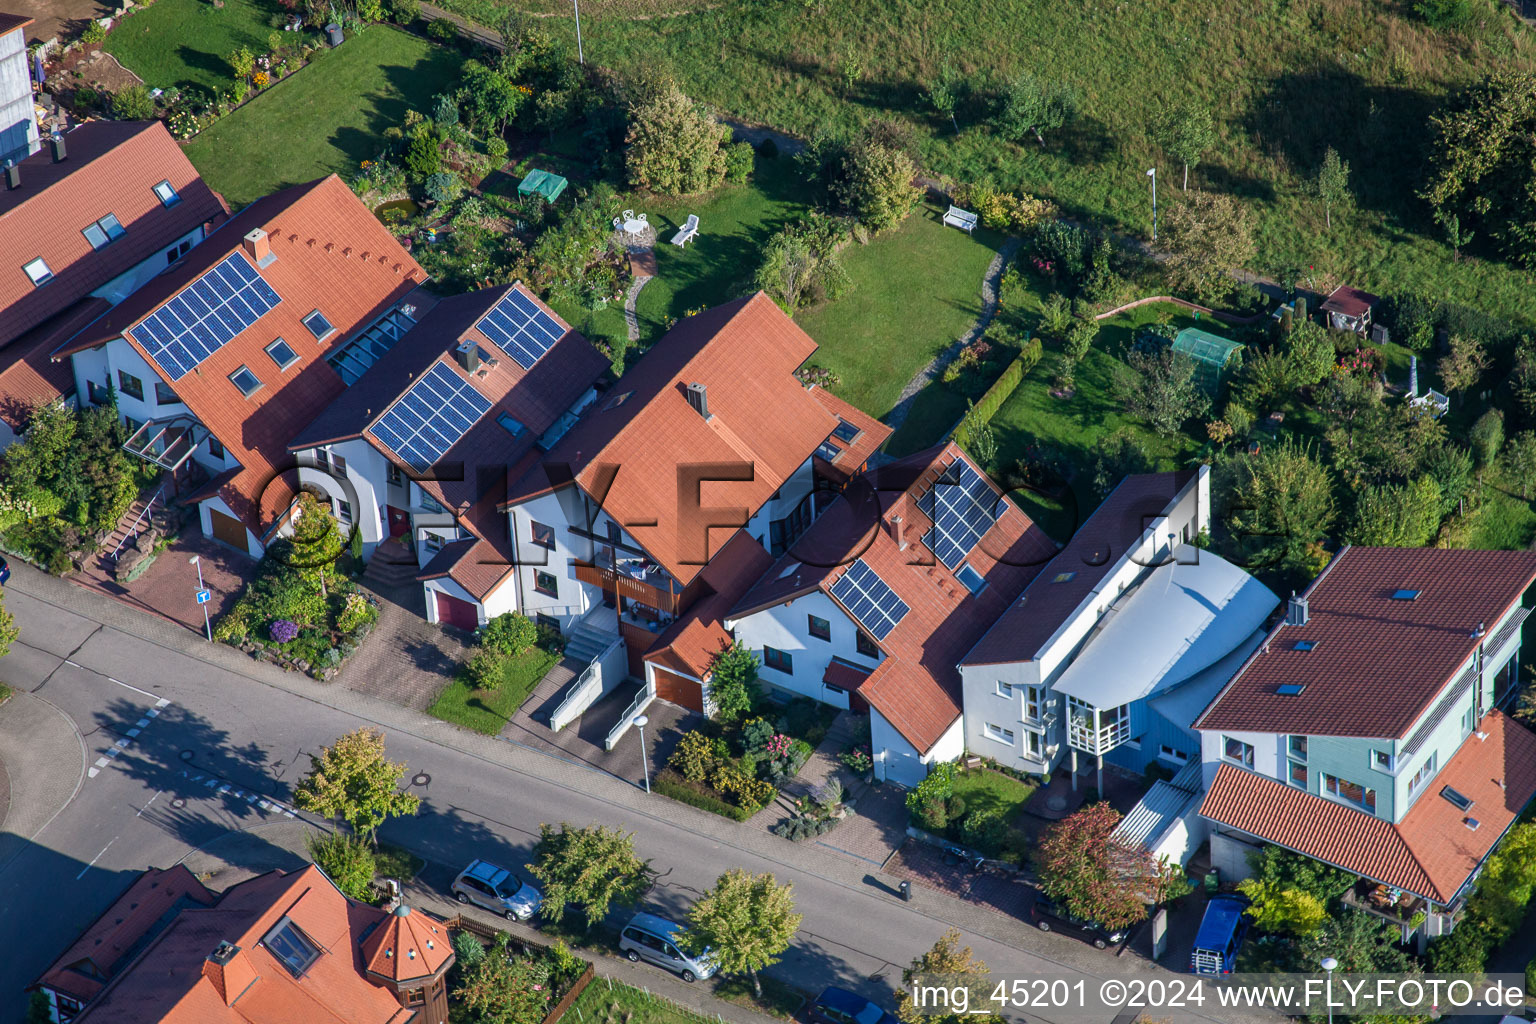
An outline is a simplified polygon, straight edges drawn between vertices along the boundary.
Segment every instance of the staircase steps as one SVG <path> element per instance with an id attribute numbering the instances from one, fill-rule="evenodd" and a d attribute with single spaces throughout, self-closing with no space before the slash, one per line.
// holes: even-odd
<path id="1" fill-rule="evenodd" d="M 106 540 L 102 550 L 110 559 L 134 543 L 134 523 L 138 524 L 137 532 L 141 533 L 149 527 L 150 515 L 146 512 L 153 495 L 138 497 L 120 519 Z"/>
<path id="2" fill-rule="evenodd" d="M 584 663 L 589 663 L 603 652 L 618 638 L 617 634 L 579 623 L 566 639 L 565 656 Z"/>
<path id="3" fill-rule="evenodd" d="M 420 570 L 414 555 L 397 540 L 392 539 L 378 545 L 368 562 L 363 579 L 376 588 L 394 588 L 414 583 Z"/>

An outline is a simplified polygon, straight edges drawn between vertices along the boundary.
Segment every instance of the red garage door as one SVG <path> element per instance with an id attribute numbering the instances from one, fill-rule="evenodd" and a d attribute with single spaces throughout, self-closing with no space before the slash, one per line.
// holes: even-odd
<path id="1" fill-rule="evenodd" d="M 656 697 L 692 710 L 702 712 L 703 704 L 701 685 L 697 682 L 664 670 L 655 669 Z"/>
<path id="2" fill-rule="evenodd" d="M 478 613 L 475 605 L 439 591 L 434 591 L 436 600 L 437 618 L 440 623 L 450 625 L 471 631 L 478 627 Z"/>

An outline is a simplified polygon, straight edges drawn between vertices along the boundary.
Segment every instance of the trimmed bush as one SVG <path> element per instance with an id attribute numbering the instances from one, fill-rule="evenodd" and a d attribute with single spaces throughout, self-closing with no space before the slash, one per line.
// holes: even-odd
<path id="1" fill-rule="evenodd" d="M 955 442 L 968 450 L 971 440 L 970 434 L 976 425 L 988 423 L 1042 357 L 1042 346 L 1039 338 L 1032 338 L 1026 342 L 1017 356 L 974 406 L 974 411 L 955 432 Z"/>
<path id="2" fill-rule="evenodd" d="M 139 84 L 122 89 L 113 96 L 112 103 L 113 116 L 120 120 L 152 120 L 155 114 L 155 102 L 146 86 Z"/>
<path id="3" fill-rule="evenodd" d="M 694 807 L 737 821 L 746 821 L 757 811 L 758 807 L 735 807 L 703 789 L 702 784 L 690 782 L 670 769 L 665 769 L 654 778 L 653 787 L 656 792 Z"/>
<path id="4" fill-rule="evenodd" d="M 337 833 L 332 833 L 319 839 L 311 838 L 306 844 L 315 863 L 336 885 L 346 896 L 365 902 L 369 900 L 375 869 L 375 859 L 372 849 L 364 838 Z"/>

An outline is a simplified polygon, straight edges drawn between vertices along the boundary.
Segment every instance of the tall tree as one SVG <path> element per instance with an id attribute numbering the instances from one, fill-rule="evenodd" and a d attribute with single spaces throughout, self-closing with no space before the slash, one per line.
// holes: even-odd
<path id="1" fill-rule="evenodd" d="M 626 139 L 626 166 L 629 184 L 664 195 L 683 195 L 707 192 L 721 184 L 726 172 L 726 146 L 730 139 L 730 129 L 717 121 L 673 84 L 667 83 L 655 94 L 632 104 L 629 110 L 630 125 Z"/>
<path id="2" fill-rule="evenodd" d="M 1231 490 L 1228 520 L 1235 535 L 1242 540 L 1252 567 L 1275 567 L 1295 572 L 1305 571 L 1314 561 L 1315 547 L 1325 539 L 1336 515 L 1330 473 L 1315 457 L 1311 449 L 1289 439 L 1235 463 L 1236 478 Z"/>
<path id="3" fill-rule="evenodd" d="M 1106 928 L 1120 929 L 1145 918 L 1148 892 L 1156 888 L 1157 872 L 1146 849 L 1119 841 L 1113 834 L 1122 817 L 1109 803 L 1099 802 L 1085 807 L 1052 826 L 1039 846 L 1040 889 L 1076 917 L 1094 921 Z"/>
<path id="4" fill-rule="evenodd" d="M 1474 336 L 1459 332 L 1451 335 L 1449 340 L 1450 352 L 1439 360 L 1437 368 L 1443 384 L 1451 394 L 1460 395 L 1473 389 L 1487 370 L 1491 361 L 1481 342 Z"/>
<path id="5" fill-rule="evenodd" d="M 326 596 L 328 578 L 334 571 L 334 564 L 341 555 L 344 547 L 339 526 L 328 504 L 320 502 L 313 494 L 306 491 L 299 494 L 297 507 L 292 520 L 291 546 L 286 557 L 287 563 L 303 577 L 318 586 L 322 596 Z"/>
<path id="6" fill-rule="evenodd" d="M 1183 163 L 1183 190 L 1187 191 L 1190 170 L 1200 162 L 1204 155 L 1216 142 L 1216 129 L 1210 108 L 1193 103 L 1186 103 L 1165 109 L 1154 123 L 1153 129 L 1154 139 L 1160 148 Z"/>
<path id="7" fill-rule="evenodd" d="M 1033 135 L 1043 148 L 1045 144 L 1044 133 L 1057 131 L 1076 116 L 1078 105 L 1077 96 L 1066 86 L 1048 81 L 1024 69 L 1006 83 L 999 109 L 994 119 L 994 125 L 1003 136 L 1013 141 L 1022 141 L 1026 135 Z"/>
<path id="8" fill-rule="evenodd" d="M 949 118 L 957 135 L 959 131 L 956 112 L 964 90 L 964 80 L 949 62 L 945 61 L 941 66 L 937 75 L 926 84 L 930 103 L 937 112 Z"/>
<path id="9" fill-rule="evenodd" d="M 1349 188 L 1350 167 L 1347 161 L 1343 161 L 1335 149 L 1329 147 L 1325 153 L 1323 161 L 1313 182 L 1313 192 L 1325 206 L 1325 223 L 1331 231 L 1331 211 L 1334 207 L 1345 208 L 1352 202 L 1352 194 Z"/>
<path id="10" fill-rule="evenodd" d="M 707 678 L 709 699 L 715 718 L 727 724 L 734 723 L 750 710 L 758 694 L 758 671 L 760 664 L 755 652 L 738 642 L 723 648 L 715 654 L 711 661 Z"/>
<path id="11" fill-rule="evenodd" d="M 989 966 L 974 955 L 970 947 L 960 945 L 960 931 L 950 927 L 930 950 L 916 958 L 902 973 L 903 984 L 898 991 L 897 1018 L 905 1024 L 1001 1024 L 1001 1017 L 991 1012 L 998 1005 L 988 999 L 992 990 Z M 925 979 L 951 989 L 962 984 L 967 995 L 966 1006 L 958 1005 L 958 1000 L 948 999 L 942 1009 L 920 1004 L 913 994 Z"/>
<path id="12" fill-rule="evenodd" d="M 1133 347 L 1126 355 L 1124 365 L 1117 368 L 1111 383 L 1111 394 L 1129 413 L 1144 420 L 1162 436 L 1172 436 L 1187 419 L 1205 417 L 1211 410 L 1210 396 L 1200 382 L 1197 363 L 1192 358 L 1169 347 L 1159 347 L 1155 352 Z"/>
<path id="13" fill-rule="evenodd" d="M 346 821 L 358 834 L 376 842 L 376 829 L 390 817 L 416 813 L 420 802 L 418 796 L 399 790 L 407 769 L 406 762 L 391 762 L 386 758 L 383 733 L 377 729 L 361 728 L 341 737 L 312 757 L 312 769 L 295 787 L 295 803 L 301 808 Z"/>
<path id="14" fill-rule="evenodd" d="M 1232 274 L 1252 263 L 1255 253 L 1253 213 L 1230 195 L 1197 189 L 1183 196 L 1181 201 L 1170 204 L 1165 215 L 1164 247 L 1168 255 L 1166 266 L 1175 283 L 1201 300 L 1219 301 L 1230 293 L 1235 283 Z"/>
<path id="15" fill-rule="evenodd" d="M 1458 216 L 1457 230 L 1482 228 L 1484 234 L 1496 242 L 1506 257 L 1528 266 L 1536 262 L 1536 196 L 1532 169 L 1536 164 L 1536 73 L 1510 70 L 1497 72 L 1460 96 L 1441 112 L 1431 116 L 1430 174 L 1422 196 L 1428 202 L 1440 223 L 1449 229 L 1449 216 Z"/>
<path id="16" fill-rule="evenodd" d="M 635 852 L 633 834 L 600 825 L 577 828 L 563 822 L 557 830 L 546 824 L 540 825 L 540 839 L 534 849 L 530 873 L 542 883 L 543 897 L 539 915 L 551 921 L 560 921 L 571 904 L 581 907 L 589 928 L 604 919 L 612 906 L 634 906 L 652 882 L 655 872 Z"/>
<path id="17" fill-rule="evenodd" d="M 759 998 L 763 993 L 757 972 L 778 962 L 780 954 L 787 949 L 801 922 L 803 916 L 795 911 L 791 884 L 778 885 L 773 875 L 766 873 L 755 875 L 736 869 L 719 876 L 713 889 L 695 902 L 688 915 L 689 928 L 676 937 L 679 946 L 687 953 L 699 956 L 707 951 L 723 973 L 748 973 Z"/>
<path id="18" fill-rule="evenodd" d="M 839 175 L 833 184 L 833 195 L 841 208 L 859 220 L 873 232 L 883 231 L 901 222 L 916 205 L 923 192 L 915 183 L 917 168 L 910 155 L 902 149 L 874 135 L 867 135 L 852 143 L 843 153 Z"/>
<path id="19" fill-rule="evenodd" d="M 1524 431 L 1512 437 L 1504 449 L 1504 465 L 1507 477 L 1519 483 L 1522 499 L 1530 499 L 1533 482 L 1536 482 L 1536 432 Z"/>

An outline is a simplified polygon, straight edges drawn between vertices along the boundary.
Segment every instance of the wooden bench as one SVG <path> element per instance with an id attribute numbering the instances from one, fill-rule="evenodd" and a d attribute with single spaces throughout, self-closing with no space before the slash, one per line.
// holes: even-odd
<path id="1" fill-rule="evenodd" d="M 698 233 L 699 221 L 697 215 L 690 214 L 681 228 L 671 239 L 671 243 L 680 247 L 685 247 L 687 242 L 693 240 Z"/>
<path id="2" fill-rule="evenodd" d="M 943 216 L 943 223 L 960 229 L 968 233 L 972 233 L 978 222 L 978 215 L 955 206 L 951 205 Z"/>

